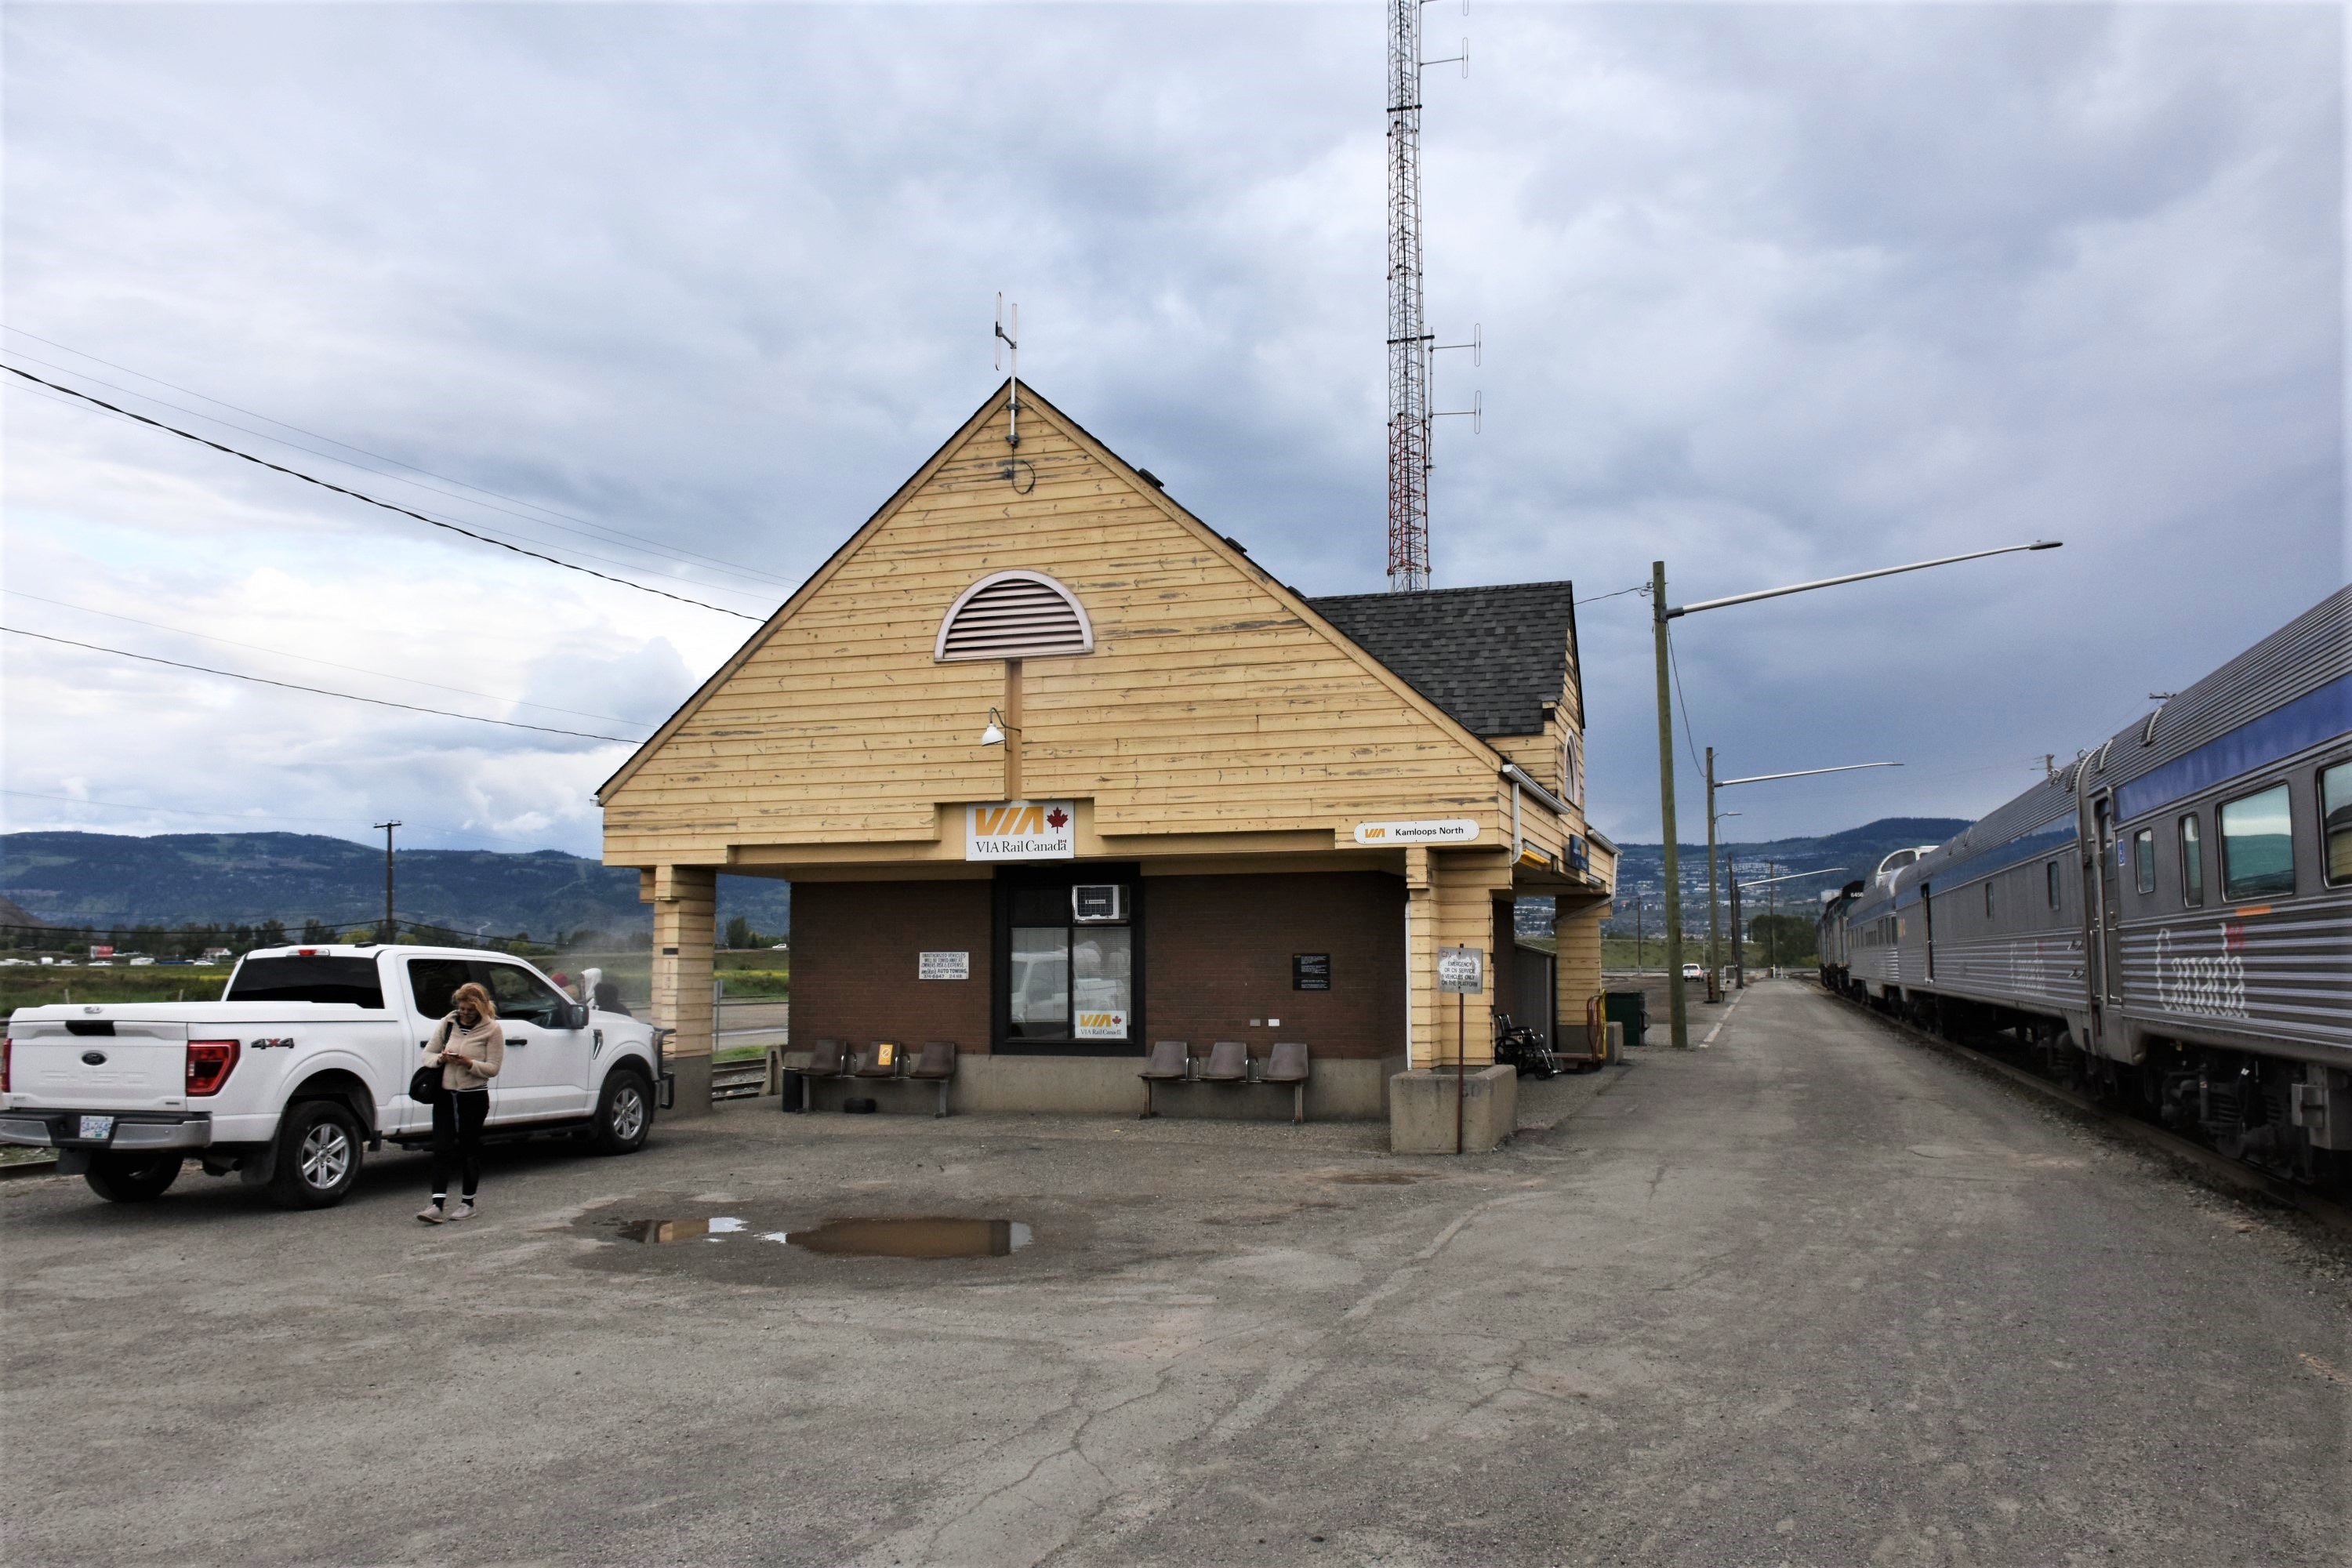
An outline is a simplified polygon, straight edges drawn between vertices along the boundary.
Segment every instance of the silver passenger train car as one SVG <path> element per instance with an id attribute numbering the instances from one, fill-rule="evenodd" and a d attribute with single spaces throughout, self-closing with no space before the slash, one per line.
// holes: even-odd
<path id="1" fill-rule="evenodd" d="M 2126 1099 L 2243 1158 L 2306 1174 L 2352 1148 L 2352 588 L 2344 589 L 1931 853 L 1823 897 L 1821 951 L 1823 984 L 1947 1030 L 2011 1031 L 2042 1057 L 2044 1068 Z"/>

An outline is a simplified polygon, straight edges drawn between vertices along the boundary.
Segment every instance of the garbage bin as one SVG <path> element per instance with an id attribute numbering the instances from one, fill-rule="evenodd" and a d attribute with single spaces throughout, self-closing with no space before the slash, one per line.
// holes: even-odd
<path id="1" fill-rule="evenodd" d="M 1605 994 L 1605 1016 L 1608 1021 L 1623 1025 L 1623 1043 L 1628 1047 L 1644 1046 L 1647 1023 L 1647 993 L 1641 990 L 1609 991 Z"/>

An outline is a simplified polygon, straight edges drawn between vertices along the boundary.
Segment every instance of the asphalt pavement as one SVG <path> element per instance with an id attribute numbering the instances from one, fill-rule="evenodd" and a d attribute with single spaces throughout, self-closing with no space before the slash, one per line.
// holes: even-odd
<path id="1" fill-rule="evenodd" d="M 1791 980 L 1745 992 L 1706 1051 L 1635 1051 L 1628 1067 L 1528 1089 L 1521 1135 L 1492 1157 L 1393 1158 L 1377 1127 L 1063 1119 L 782 1116 L 767 1100 L 663 1127 L 645 1152 L 614 1161 L 532 1146 L 495 1154 L 477 1220 L 421 1226 L 422 1157 L 384 1155 L 341 1209 L 291 1215 L 196 1173 L 151 1208 L 109 1208 L 70 1177 L 0 1183 L 7 1458 L 0 1544 L 8 1563 L 1029 1563 L 2348 1564 L 2352 1548 L 2352 1270 L 2297 1219 L 2225 1198 Z M 1005 1222 L 924 1233 L 980 1237 L 977 1257 L 887 1259 L 808 1250 L 823 1221 L 924 1216 Z M 1695 1007 L 1695 1039 L 1724 1016 Z"/>

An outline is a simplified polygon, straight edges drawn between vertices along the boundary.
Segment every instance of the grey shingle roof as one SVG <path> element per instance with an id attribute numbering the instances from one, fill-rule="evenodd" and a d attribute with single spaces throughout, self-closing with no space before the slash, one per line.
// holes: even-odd
<path id="1" fill-rule="evenodd" d="M 1475 734 L 1489 735 L 1537 734 L 1544 728 L 1543 703 L 1559 701 L 1567 684 L 1569 655 L 1573 635 L 1573 585 L 1565 581 L 1315 598 L 1307 601 L 1315 611 Z"/>

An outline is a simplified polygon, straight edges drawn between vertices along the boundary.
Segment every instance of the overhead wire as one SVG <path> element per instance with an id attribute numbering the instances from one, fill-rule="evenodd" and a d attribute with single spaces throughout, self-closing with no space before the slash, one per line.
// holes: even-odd
<path id="1" fill-rule="evenodd" d="M 624 724 L 637 722 L 625 717 L 572 710 L 453 687 L 408 676 L 399 676 L 259 645 L 255 645 L 79 605 L 15 588 L 0 587 L 0 593 L 178 635 L 381 679 L 398 681 L 519 706 Z"/>
<path id="2" fill-rule="evenodd" d="M 643 545 L 654 552 L 694 560 L 779 585 L 792 587 L 791 580 L 741 563 L 640 535 L 470 482 L 396 458 L 209 395 L 18 328 L 0 323 L 0 329 L 71 354 L 214 405 L 403 469 L 457 486 L 462 489 L 530 509 L 549 518 L 561 519 L 618 540 Z M 338 461 L 346 461 L 263 432 L 252 431 L 195 410 L 185 409 L 148 394 L 96 378 L 72 366 L 59 365 L 16 349 L 4 350 L 37 364 L 80 375 L 97 384 L 105 385 L 200 418 L 206 418 L 236 429 Z M 506 507 L 488 508 L 529 521 L 541 521 Z M 417 486 L 457 500 L 467 499 L 432 486 Z M 416 483 L 394 475 L 385 475 L 404 483 Z"/>
<path id="3" fill-rule="evenodd" d="M 637 745 L 643 744 L 640 739 L 591 733 L 455 712 L 209 668 L 1 625 L 1 632 L 191 671 L 419 713 L 539 732 Z"/>
<path id="4" fill-rule="evenodd" d="M 362 502 L 523 556 L 647 594 L 757 623 L 764 618 L 604 573 L 461 525 L 378 499 L 114 405 L 89 394 L 36 375 L 15 365 L 0 364 L 0 370 L 38 385 L 48 387 L 96 406 L 258 466 Z"/>
<path id="5" fill-rule="evenodd" d="M 195 419 L 200 419 L 263 440 L 268 441 L 389 479 L 396 483 L 408 485 L 469 505 L 483 507 L 487 510 L 499 512 L 537 527 L 552 529 L 560 532 L 574 535 L 598 544 L 610 544 L 621 542 L 600 538 L 581 529 L 528 515 L 508 507 L 497 506 L 459 495 L 453 491 L 394 474 L 310 447 L 209 415 L 199 410 L 187 408 L 142 391 L 87 375 L 76 367 L 62 366 L 19 351 L 0 346 L 0 353 L 6 353 L 34 363 L 76 374 L 92 384 L 104 386 Z M 644 571 L 660 570 L 642 563 L 619 561 L 610 557 L 583 552 L 583 557 L 630 569 Z M 749 595 L 765 592 L 773 587 L 789 585 L 782 579 L 768 576 L 767 583 L 757 587 L 727 590 Z M 703 561 L 718 565 L 730 574 L 767 576 L 703 556 Z M 646 552 L 661 557 L 670 556 L 670 551 L 646 545 Z M 662 571 L 661 574 L 683 578 L 685 574 L 672 571 Z M 621 540 L 636 542 L 635 536 L 622 534 Z M 318 437 L 335 445 L 330 437 Z M 620 531 L 606 530 L 605 532 L 619 533 Z M 697 552 L 686 552 L 688 556 Z M 592 529 L 599 525 L 588 524 Z M 678 564 L 688 564 L 681 560 Z"/>

